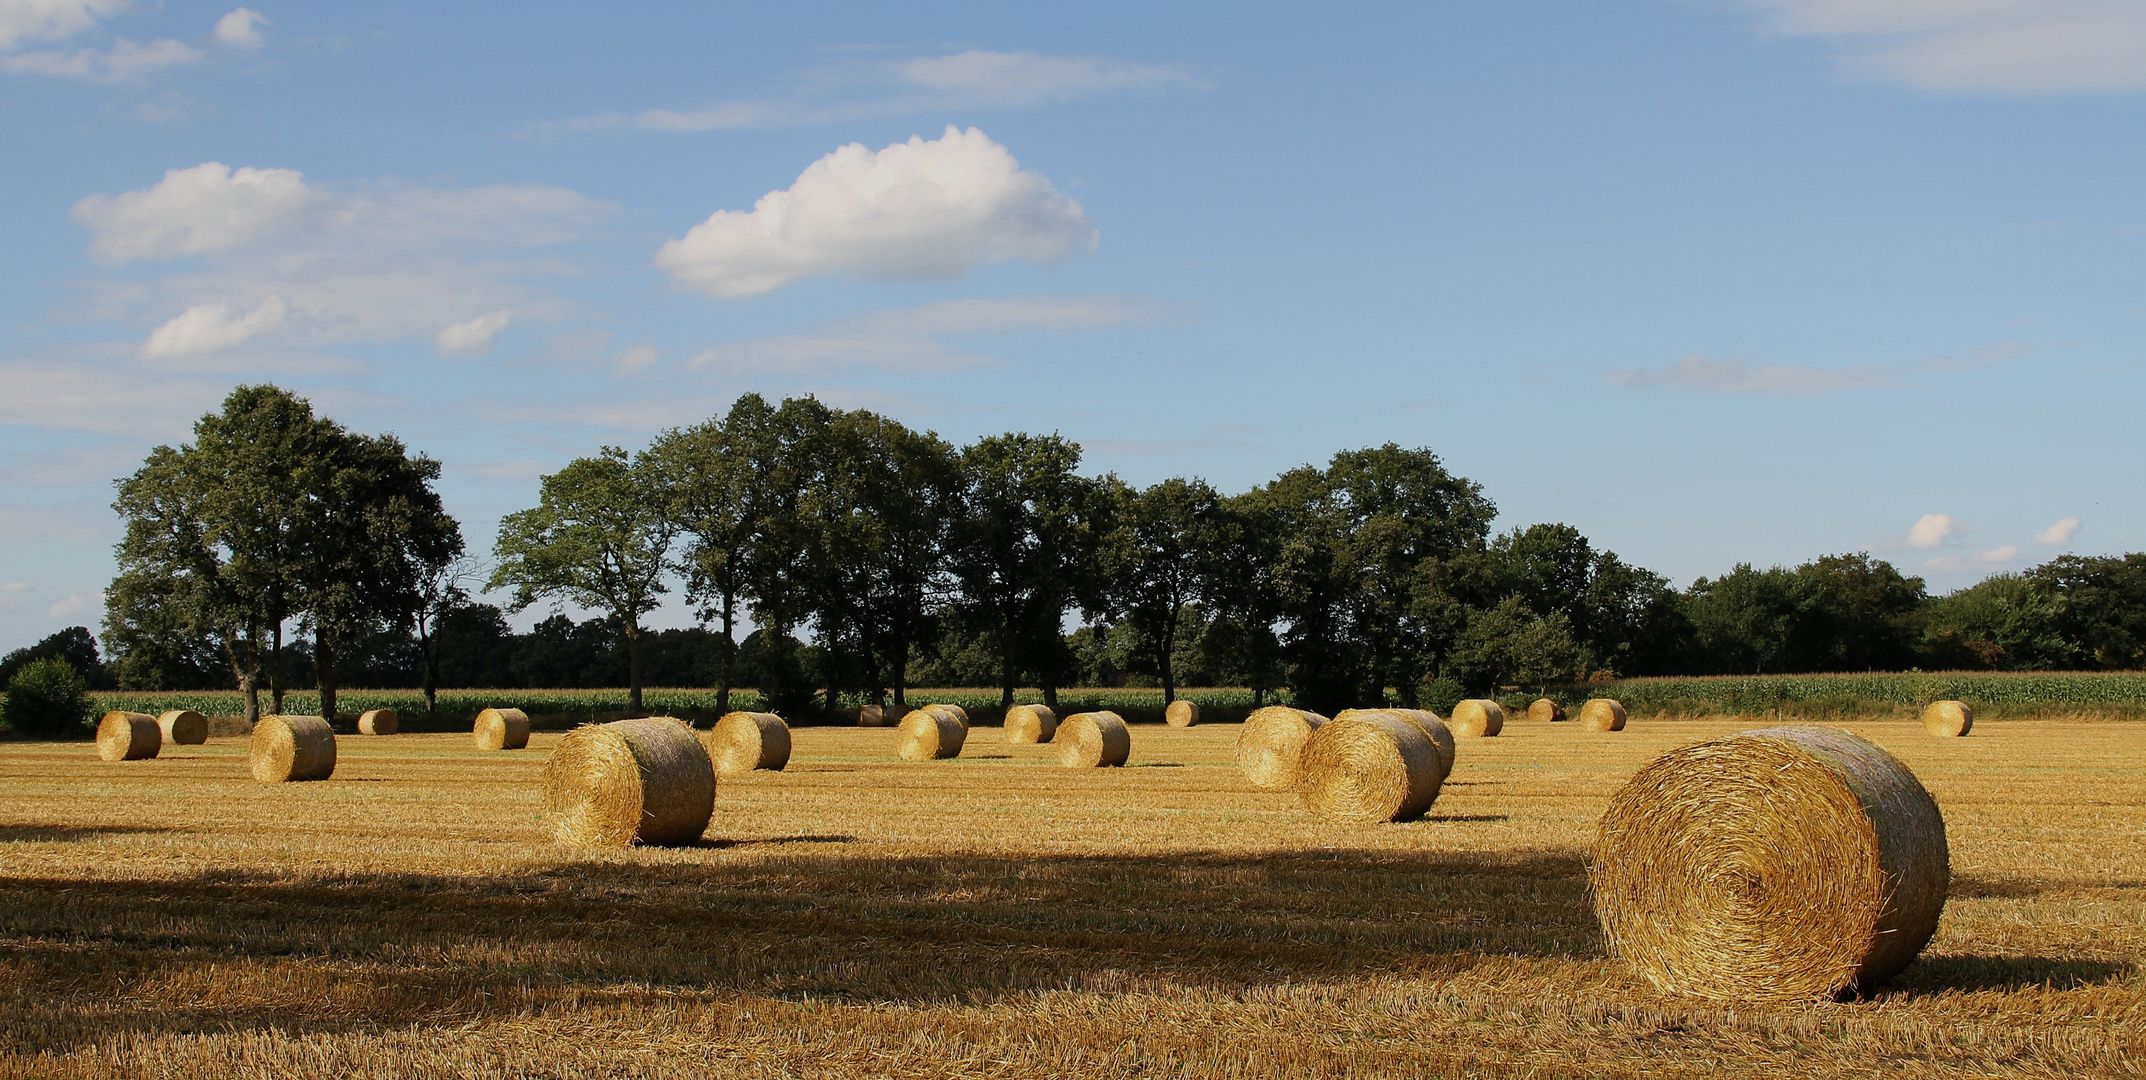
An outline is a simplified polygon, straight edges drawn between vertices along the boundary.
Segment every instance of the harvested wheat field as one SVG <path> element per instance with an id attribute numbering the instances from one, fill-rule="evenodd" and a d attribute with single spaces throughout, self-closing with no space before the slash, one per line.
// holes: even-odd
<path id="1" fill-rule="evenodd" d="M 0 1076 L 933 1077 L 1562 1077 L 2111 1076 L 2146 1070 L 2146 756 L 2137 725 L 2087 721 L 1986 722 L 1968 739 L 1932 739 L 1909 718 L 1838 725 L 1877 742 L 1911 767 L 1944 810 L 1955 877 L 1937 934 L 1922 959 L 1865 1001 L 1724 1005 L 1670 997 L 1605 958 L 1582 863 L 1612 792 L 1659 753 L 1766 722 L 1649 720 L 1610 740 L 1570 724 L 1511 725 L 1496 739 L 1467 740 L 1430 814 L 1411 824 L 1329 825 L 1302 809 L 1295 794 L 1253 791 L 1232 760 L 1238 724 L 1139 725 L 1126 769 L 1060 769 L 1053 747 L 972 740 L 954 760 L 901 763 L 885 729 L 797 728 L 789 769 L 722 779 L 707 835 L 693 848 L 593 850 L 554 847 L 543 817 L 543 760 L 561 736 L 539 732 L 526 755 L 479 751 L 466 733 L 347 741 L 331 780 L 270 786 L 251 781 L 243 737 L 167 747 L 155 760 L 107 764 L 90 744 L 0 744 Z"/>

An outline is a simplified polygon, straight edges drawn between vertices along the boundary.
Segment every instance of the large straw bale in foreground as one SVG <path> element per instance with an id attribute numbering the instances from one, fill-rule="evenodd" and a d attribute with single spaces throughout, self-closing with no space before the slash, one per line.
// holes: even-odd
<path id="1" fill-rule="evenodd" d="M 1907 767 L 1868 740 L 1826 728 L 1791 726 L 1745 732 L 1668 753 L 1639 771 L 1613 798 L 1601 821 L 1589 866 L 1591 892 L 1608 949 L 1664 990 L 1726 1002 L 1807 1000 L 1872 988 L 1910 964 L 1936 929 L 1950 879 L 1945 826 L 1937 806 Z"/>
<path id="2" fill-rule="evenodd" d="M 530 719 L 522 710 L 514 708 L 487 708 L 478 714 L 473 723 L 473 742 L 479 750 L 509 750 L 526 748 L 530 737 L 531 725 Z"/>
<path id="3" fill-rule="evenodd" d="M 1247 718 L 1239 735 L 1235 751 L 1236 764 L 1254 786 L 1263 790 L 1282 791 L 1294 789 L 1300 779 L 1302 750 L 1313 730 L 1328 721 L 1324 715 L 1282 706 L 1269 706 L 1254 711 Z"/>
<path id="4" fill-rule="evenodd" d="M 927 705 L 904 716 L 897 727 L 897 753 L 903 760 L 922 761 L 954 758 L 960 754 L 968 730 L 964 714 L 952 706 Z"/>
<path id="5" fill-rule="evenodd" d="M 1591 699 L 1582 706 L 1578 719 L 1583 730 L 1594 732 L 1611 732 L 1622 731 L 1626 724 L 1626 712 L 1620 701 L 1612 699 Z"/>
<path id="6" fill-rule="evenodd" d="M 1076 713 L 1060 724 L 1052 742 L 1057 747 L 1060 764 L 1065 767 L 1086 768 L 1124 766 L 1129 756 L 1130 735 L 1126 724 L 1118 714 L 1108 711 Z"/>
<path id="7" fill-rule="evenodd" d="M 190 710 L 168 710 L 159 715 L 157 719 L 163 741 L 175 745 L 198 745 L 207 743 L 209 726 L 207 718 L 198 712 Z"/>
<path id="8" fill-rule="evenodd" d="M 262 782 L 311 781 L 328 779 L 336 767 L 337 747 L 333 729 L 322 716 L 272 715 L 262 717 L 253 728 L 250 747 L 251 772 L 255 780 Z"/>
<path id="9" fill-rule="evenodd" d="M 733 711 L 722 716 L 710 731 L 700 737 L 718 777 L 742 776 L 757 770 L 780 771 L 785 767 L 792 750 L 791 732 L 781 717 L 772 713 Z"/>
<path id="10" fill-rule="evenodd" d="M 1391 715 L 1414 724 L 1430 739 L 1438 753 L 1440 761 L 1439 779 L 1441 783 L 1450 775 L 1455 759 L 1456 741 L 1449 728 L 1434 712 L 1427 710 L 1399 708 L 1375 710 L 1344 710 L 1336 714 L 1334 720 L 1374 712 Z"/>
<path id="11" fill-rule="evenodd" d="M 583 725 L 565 735 L 546 763 L 543 781 L 547 817 L 556 841 L 570 845 L 621 847 L 633 844 L 684 845 L 698 841 L 712 816 L 717 780 L 711 760 L 691 728 L 673 717 L 653 717 Z"/>
<path id="12" fill-rule="evenodd" d="M 362 712 L 357 721 L 357 730 L 360 735 L 375 736 L 394 735 L 398 727 L 398 717 L 392 709 L 375 709 Z"/>
<path id="13" fill-rule="evenodd" d="M 1003 723 L 1005 741 L 1010 744 L 1034 744 L 1051 742 L 1058 727 L 1058 720 L 1053 709 L 1042 705 L 1015 705 L 1006 712 Z"/>
<path id="14" fill-rule="evenodd" d="M 1411 820 L 1421 816 L 1435 800 L 1446 771 L 1437 748 L 1421 725 L 1387 711 L 1360 711 L 1325 723 L 1312 732 L 1303 750 L 1301 798 L 1306 808 L 1331 821 L 1361 823 Z"/>
<path id="15" fill-rule="evenodd" d="M 1165 709 L 1164 718 L 1167 726 L 1183 728 L 1197 725 L 1201 718 L 1201 711 L 1198 704 L 1184 699 L 1177 699 L 1168 704 Z"/>
<path id="16" fill-rule="evenodd" d="M 96 731 L 96 744 L 100 758 L 105 761 L 139 760 L 155 758 L 161 750 L 162 730 L 156 718 L 142 713 L 115 710 L 105 713 L 101 718 Z"/>
<path id="17" fill-rule="evenodd" d="M 1453 710 L 1448 725 L 1453 734 L 1459 737 L 1495 737 L 1501 732 L 1504 721 L 1504 712 L 1496 701 L 1485 699 L 1472 699 L 1459 702 Z"/>
<path id="18" fill-rule="evenodd" d="M 1530 722 L 1562 722 L 1567 718 L 1562 704 L 1547 698 L 1540 698 L 1530 704 L 1527 715 Z"/>
<path id="19" fill-rule="evenodd" d="M 1969 735 L 1973 723 L 1973 710 L 1967 703 L 1953 700 L 1931 702 L 1922 712 L 1922 723 L 1929 734 L 1940 737 L 1957 737 Z"/>

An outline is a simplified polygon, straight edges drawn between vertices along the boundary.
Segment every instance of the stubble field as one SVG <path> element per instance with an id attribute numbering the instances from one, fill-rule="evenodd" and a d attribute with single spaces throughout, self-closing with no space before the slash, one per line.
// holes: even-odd
<path id="1" fill-rule="evenodd" d="M 1953 852 L 1953 897 L 1924 960 L 1868 1000 L 1775 1007 L 1666 998 L 1605 959 L 1585 893 L 1584 850 L 1615 787 L 1657 753 L 1764 721 L 1637 719 L 1619 735 L 1513 721 L 1498 739 L 1462 741 L 1453 777 L 1425 822 L 1375 827 L 1324 825 L 1286 796 L 1251 791 L 1230 764 L 1237 726 L 1137 727 L 1128 769 L 1060 770 L 1047 747 L 1007 747 L 996 728 L 977 728 L 956 762 L 899 763 L 891 729 L 799 729 L 789 770 L 721 783 L 715 818 L 699 847 L 590 853 L 552 847 L 542 826 L 537 778 L 557 735 L 538 734 L 527 751 L 480 753 L 461 735 L 343 736 L 334 780 L 271 786 L 248 779 L 243 738 L 170 748 L 156 761 L 104 764 L 86 744 L 0 744 L 0 1076 L 550 1077 L 2101 1076 L 2146 1070 L 2146 728 L 2084 719 L 1984 724 L 1965 740 L 1935 740 L 1897 719 L 1837 725 L 1874 739 L 1912 766 L 1945 811 Z"/>

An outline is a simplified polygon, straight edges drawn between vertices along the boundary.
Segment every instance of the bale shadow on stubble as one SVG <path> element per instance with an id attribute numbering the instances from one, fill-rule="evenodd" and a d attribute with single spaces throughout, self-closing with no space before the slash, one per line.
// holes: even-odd
<path id="1" fill-rule="evenodd" d="M 78 842 L 99 837 L 192 831 L 184 828 L 169 826 L 76 826 L 22 825 L 0 823 L 0 843 L 13 842 L 37 843 Z"/>
<path id="2" fill-rule="evenodd" d="M 2137 979 L 2141 970 L 2132 964 L 2071 958 L 2036 956 L 1949 955 L 1923 958 L 1878 991 L 1881 996 L 1887 992 L 1914 994 L 1987 991 L 2010 992 L 2038 989 L 2067 990 Z"/>

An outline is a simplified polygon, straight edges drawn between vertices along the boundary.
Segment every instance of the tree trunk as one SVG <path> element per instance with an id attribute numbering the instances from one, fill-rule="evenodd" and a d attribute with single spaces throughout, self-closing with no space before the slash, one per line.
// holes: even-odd
<path id="1" fill-rule="evenodd" d="M 1166 706 L 1175 700 L 1175 688 L 1173 659 L 1176 628 L 1174 618 L 1160 636 L 1159 642 L 1158 665 L 1164 689 L 1164 699 Z"/>
<path id="2" fill-rule="evenodd" d="M 426 704 L 426 712 L 428 716 L 435 714 L 438 682 L 437 636 L 430 629 L 428 620 L 421 617 L 416 621 L 424 669 L 422 689 Z"/>
<path id="3" fill-rule="evenodd" d="M 249 727 L 258 722 L 260 715 L 258 684 L 258 651 L 257 632 L 250 629 L 242 649 L 236 649 L 228 638 L 223 646 L 232 669 L 237 686 L 242 695 L 244 718 Z M 244 659 L 240 658 L 243 650 Z"/>
<path id="4" fill-rule="evenodd" d="M 1058 707 L 1058 694 L 1054 679 L 1044 679 L 1045 685 L 1041 688 L 1045 705 L 1055 711 Z"/>
<path id="5" fill-rule="evenodd" d="M 718 714 L 727 714 L 730 710 L 730 697 L 734 672 L 736 646 L 734 638 L 736 596 L 731 592 L 724 592 L 722 607 L 722 633 L 717 706 Z"/>
<path id="6" fill-rule="evenodd" d="M 629 711 L 639 713 L 643 711 L 642 698 L 643 660 L 641 645 L 642 631 L 636 622 L 627 622 L 623 631 L 627 641 L 629 656 Z"/>
<path id="7" fill-rule="evenodd" d="M 910 643 L 905 639 L 898 643 L 900 651 L 894 654 L 891 666 L 892 697 L 895 709 L 907 712 L 905 693 L 906 685 L 906 672 Z"/>
<path id="8" fill-rule="evenodd" d="M 271 694 L 271 712 L 279 716 L 283 711 L 283 701 L 285 690 L 283 679 L 283 634 L 281 620 L 278 619 L 272 629 L 272 644 L 268 674 Z"/>
<path id="9" fill-rule="evenodd" d="M 332 635 L 324 634 L 316 630 L 314 637 L 315 665 L 322 718 L 332 725 L 336 722 L 337 710 L 336 700 L 337 690 L 335 673 L 336 649 Z"/>
<path id="10" fill-rule="evenodd" d="M 1000 638 L 1002 695 L 1001 707 L 1010 709 L 1014 703 L 1016 675 L 1014 670 L 1013 651 L 1010 630 L 1001 633 Z"/>

